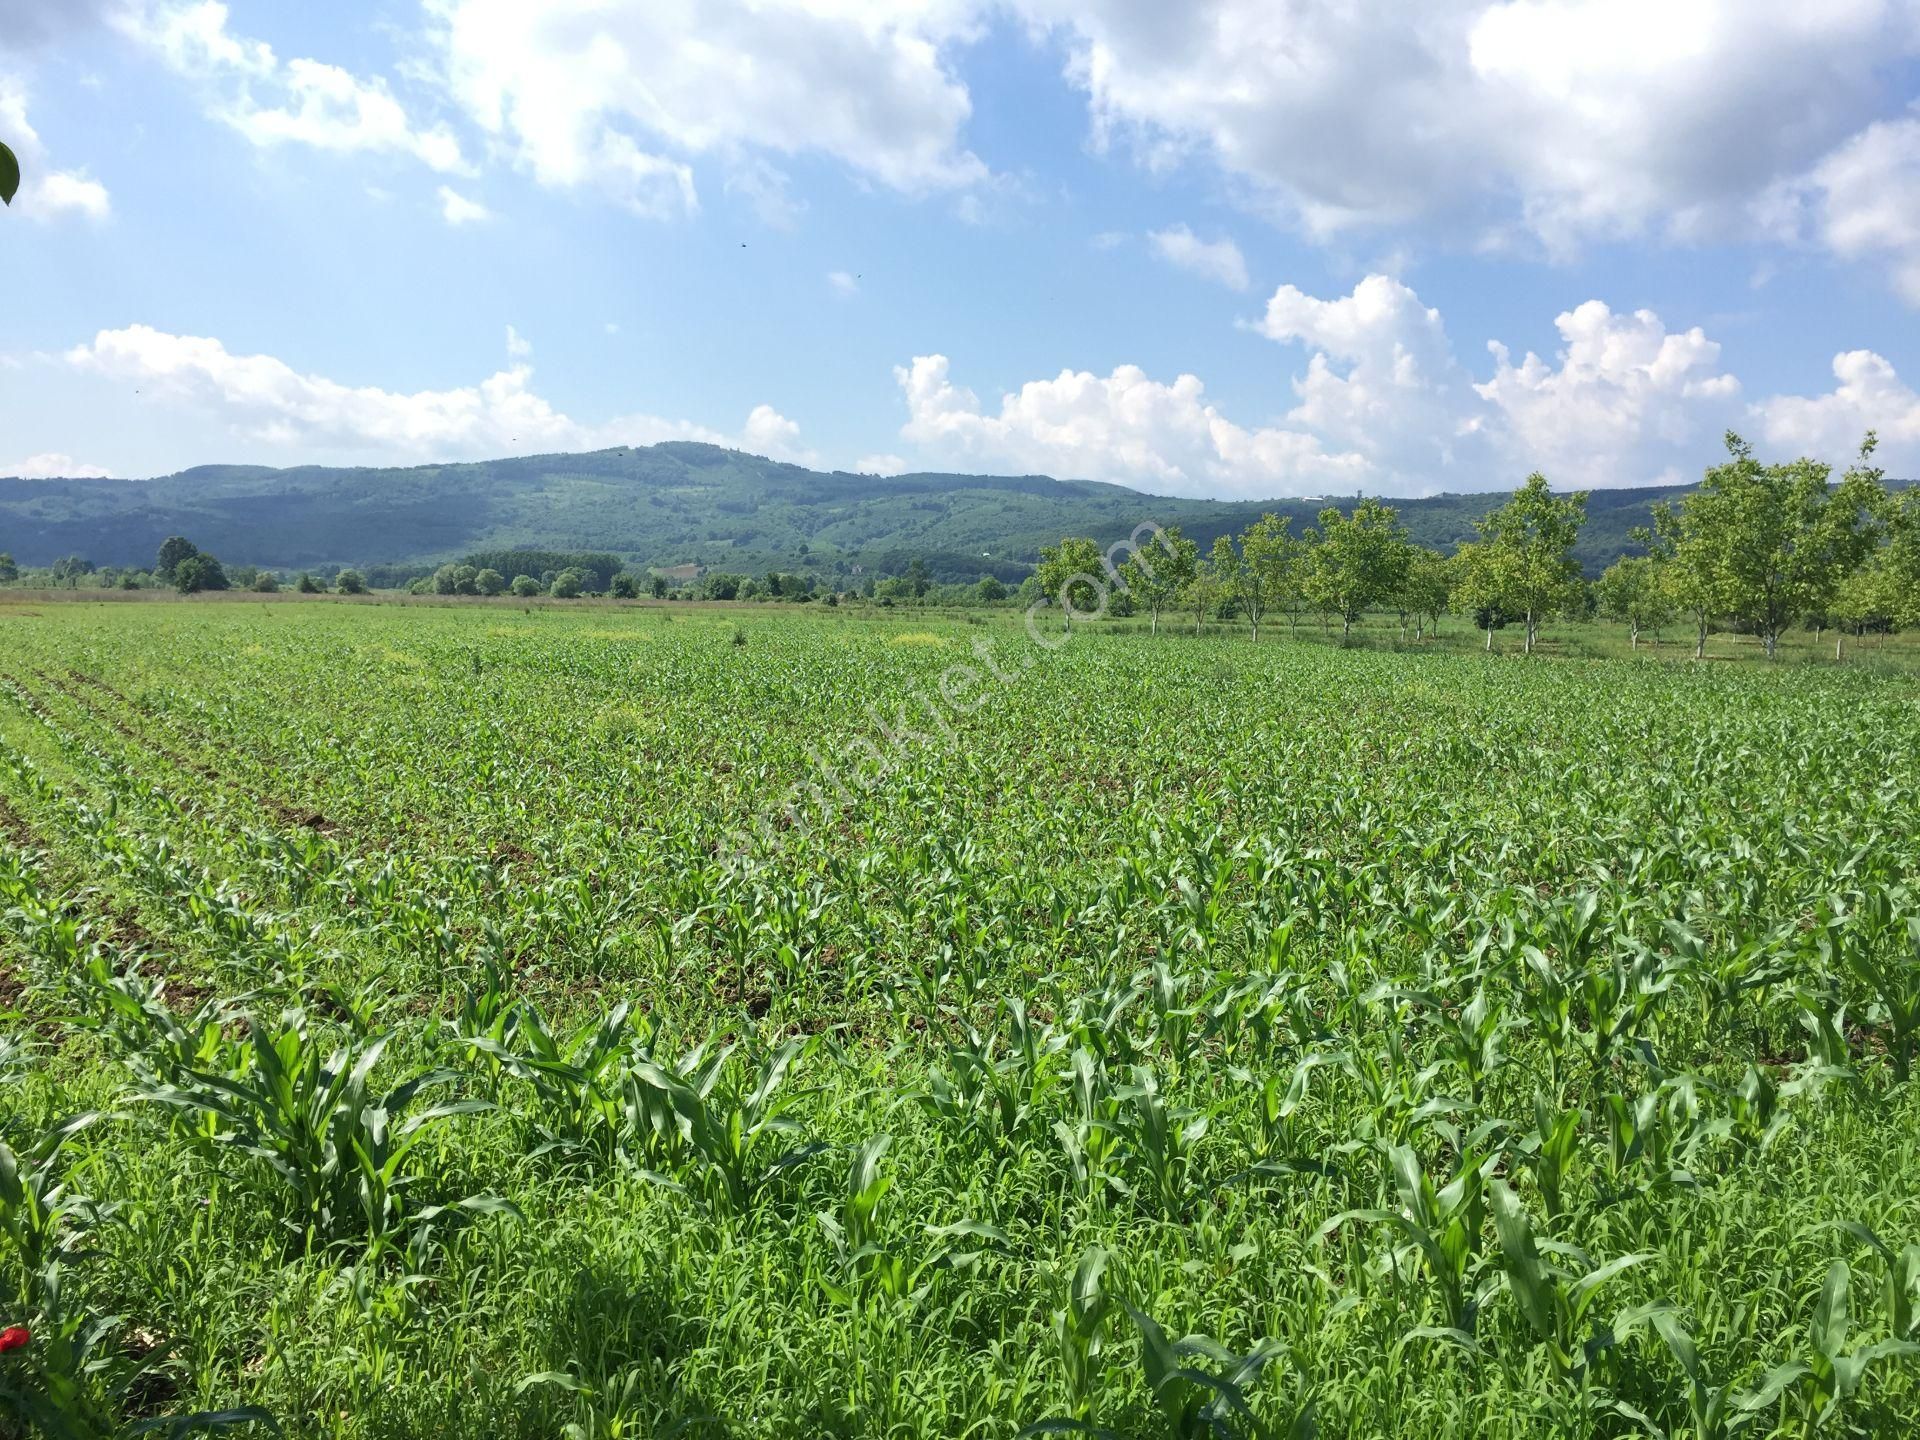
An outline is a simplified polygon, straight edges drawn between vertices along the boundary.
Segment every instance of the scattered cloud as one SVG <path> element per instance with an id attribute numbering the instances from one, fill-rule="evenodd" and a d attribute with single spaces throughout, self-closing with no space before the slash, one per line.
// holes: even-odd
<path id="1" fill-rule="evenodd" d="M 849 272 L 842 270 L 836 270 L 828 273 L 827 280 L 830 289 L 840 298 L 851 298 L 859 292 L 859 286 L 857 278 Z"/>
<path id="2" fill-rule="evenodd" d="M 642 211 L 665 215 L 664 196 L 691 210 L 692 171 L 680 157 L 713 157 L 730 169 L 729 186 L 748 197 L 771 224 L 792 223 L 785 176 L 767 156 L 824 155 L 880 185 L 911 195 L 965 187 L 985 178 L 988 170 L 961 140 L 972 107 L 966 87 L 944 57 L 943 48 L 976 30 L 978 22 L 961 0 L 886 0 L 857 6 L 828 0 L 564 0 L 534 6 L 513 0 L 427 0 L 444 84 L 473 121 L 546 186 L 640 190 Z"/>
<path id="3" fill-rule="evenodd" d="M 921 355 L 894 372 L 910 411 L 901 436 L 947 464 L 1120 481 L 1162 493 L 1266 495 L 1301 489 L 1348 488 L 1366 478 L 1365 461 L 1358 455 L 1327 454 L 1313 435 L 1279 428 L 1246 428 L 1227 420 L 1209 400 L 1198 377 L 1183 374 L 1170 383 L 1155 381 L 1137 366 L 1122 365 L 1105 377 L 1067 370 L 1003 396 L 997 414 L 984 409 L 974 392 L 952 383 L 947 356 Z"/>
<path id="4" fill-rule="evenodd" d="M 1227 238 L 1209 242 L 1201 240 L 1183 223 L 1167 229 L 1150 233 L 1147 238 L 1154 253 L 1168 264 L 1239 291 L 1248 290 L 1250 281 L 1244 256 L 1235 242 Z"/>
<path id="5" fill-rule="evenodd" d="M 1895 289 L 1909 303 L 1920 307 L 1920 114 L 1919 110 L 1903 119 L 1874 123 L 1824 159 L 1811 173 L 1809 188 L 1817 195 L 1819 236 L 1827 247 L 1842 259 L 1881 263 L 1887 270 Z"/>
<path id="6" fill-rule="evenodd" d="M 505 328 L 505 347 L 508 357 L 517 359 L 529 357 L 532 353 L 532 344 L 521 335 L 513 325 L 509 324 Z"/>
<path id="7" fill-rule="evenodd" d="M 1698 450 L 1699 443 L 1737 417 L 1738 379 L 1718 369 L 1720 347 L 1698 327 L 1671 333 L 1651 309 L 1618 315 L 1596 299 L 1555 318 L 1563 344 L 1557 367 L 1530 352 L 1516 365 L 1504 344 L 1488 343 L 1497 366 L 1493 378 L 1474 390 L 1493 406 L 1506 437 L 1506 451 L 1516 462 L 1544 470 L 1561 485 L 1598 486 L 1650 483 L 1662 473 L 1648 454 L 1663 451 L 1671 462 Z"/>
<path id="8" fill-rule="evenodd" d="M 908 461 L 896 454 L 887 453 L 864 456 L 852 466 L 855 473 L 882 476 L 893 476 L 908 472 L 911 467 Z"/>
<path id="9" fill-rule="evenodd" d="M 1291 382 L 1296 403 L 1287 420 L 1365 458 L 1373 486 L 1402 491 L 1441 488 L 1488 458 L 1482 415 L 1471 391 L 1471 380 L 1456 360 L 1439 310 L 1425 305 L 1413 289 L 1388 275 L 1374 274 L 1361 279 L 1350 294 L 1324 301 L 1287 284 L 1278 287 L 1253 329 L 1279 344 L 1302 346 L 1309 354 L 1306 369 Z"/>
<path id="10" fill-rule="evenodd" d="M 1105 376 L 1069 370 L 1002 395 L 996 410 L 953 381 L 946 356 L 923 355 L 895 372 L 909 411 L 901 436 L 938 464 L 1003 467 L 1124 483 L 1162 493 L 1272 496 L 1353 492 L 1408 494 L 1499 488 L 1539 467 L 1561 488 L 1648 485 L 1695 466 L 1702 446 L 1739 417 L 1740 382 L 1719 368 L 1719 347 L 1698 328 L 1673 332 L 1650 310 L 1619 314 L 1593 300 L 1556 318 L 1563 345 L 1551 361 L 1529 352 L 1518 362 L 1496 341 L 1492 377 L 1479 381 L 1455 355 L 1440 313 L 1403 282 L 1376 273 L 1361 280 L 1349 294 L 1323 299 L 1283 284 L 1251 328 L 1277 343 L 1304 348 L 1307 362 L 1291 379 L 1292 404 L 1279 419 L 1257 423 L 1226 416 L 1191 373 L 1165 383 L 1125 364 Z M 1881 380 L 1873 412 L 1888 414 L 1890 370 Z M 1848 414 L 1831 428 L 1857 427 L 1857 405 L 1829 402 Z"/>
<path id="11" fill-rule="evenodd" d="M 1857 350 L 1837 354 L 1831 364 L 1836 388 L 1817 396 L 1774 396 L 1752 407 L 1763 438 L 1777 450 L 1837 461 L 1853 454 L 1867 430 L 1877 431 L 1880 442 L 1875 461 L 1897 476 L 1920 473 L 1920 393 L 1900 378 L 1891 362 L 1873 351 Z"/>
<path id="12" fill-rule="evenodd" d="M 807 205 L 792 194 L 790 177 L 783 170 L 758 157 L 741 157 L 734 164 L 724 183 L 724 193 L 741 196 L 746 201 L 763 224 L 774 230 L 789 231 L 795 228 Z"/>
<path id="13" fill-rule="evenodd" d="M 101 467 L 85 464 L 62 452 L 46 452 L 29 456 L 10 465 L 0 465 L 0 475 L 28 479 L 61 478 L 105 478 L 111 473 Z"/>
<path id="14" fill-rule="evenodd" d="M 170 68 L 206 87 L 210 114 L 261 147 L 292 143 L 332 152 L 382 152 L 409 156 L 439 173 L 467 173 L 471 170 L 452 131 L 445 125 L 422 126 L 412 118 L 381 77 L 363 78 L 335 65 L 308 58 L 280 59 L 268 43 L 236 35 L 228 28 L 229 8 L 216 0 L 135 0 L 115 17 L 120 30 L 161 57 Z"/>
<path id="15" fill-rule="evenodd" d="M 141 324 L 102 332 L 64 355 L 65 362 L 79 372 L 138 382 L 184 406 L 196 406 L 227 426 L 229 433 L 254 445 L 310 456 L 317 452 L 399 461 L 593 449 L 678 439 L 732 446 L 783 459 L 812 458 L 799 444 L 799 426 L 766 405 L 755 407 L 738 433 L 732 436 L 688 421 L 632 413 L 596 425 L 571 419 L 532 389 L 532 369 L 522 360 L 469 386 L 406 393 L 353 385 L 298 371 L 273 355 L 234 355 L 218 339 L 171 334 Z"/>
<path id="16" fill-rule="evenodd" d="M 1433 0 L 1410 15 L 1404 6 L 1343 0 L 1215 0 L 1190 11 L 1125 0 L 1015 0 L 1016 8 L 1065 47 L 1067 79 L 1087 95 L 1095 145 L 1129 150 L 1155 171 L 1198 159 L 1222 173 L 1250 205 L 1323 239 L 1359 227 L 1439 222 L 1490 244 L 1523 238 L 1557 252 L 1589 240 L 1647 233 L 1685 239 L 1736 230 L 1770 184 L 1799 175 L 1873 119 L 1920 43 L 1911 0 L 1843 0 L 1812 7 L 1799 0 Z"/>
<path id="17" fill-rule="evenodd" d="M 441 185 L 437 191 L 442 217 L 446 224 L 454 227 L 485 222 L 493 218 L 493 212 L 483 204 L 468 198 L 446 185 Z"/>

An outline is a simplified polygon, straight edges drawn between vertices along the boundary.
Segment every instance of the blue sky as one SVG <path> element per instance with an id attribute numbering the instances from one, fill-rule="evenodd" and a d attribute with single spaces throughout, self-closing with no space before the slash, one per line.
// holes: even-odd
<path id="1" fill-rule="evenodd" d="M 0 473 L 151 475 L 205 462 L 406 464 L 691 437 L 831 468 L 1044 472 L 1205 495 L 1410 494 L 1508 487 L 1536 467 L 1565 487 L 1641 484 L 1696 475 L 1733 426 L 1771 452 L 1845 461 L 1868 426 L 1895 474 L 1920 470 L 1920 0 L 1437 0 L 1414 11 L 1385 0 L 994 0 L 399 0 L 313 5 L 182 0 L 0 0 L 0 135 L 21 154 L 28 183 L 0 226 L 9 302 L 0 332 Z"/>

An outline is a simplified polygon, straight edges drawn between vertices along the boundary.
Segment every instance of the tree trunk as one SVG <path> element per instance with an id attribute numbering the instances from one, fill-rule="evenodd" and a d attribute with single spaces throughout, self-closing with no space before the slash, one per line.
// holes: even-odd
<path id="1" fill-rule="evenodd" d="M 1696 648 L 1694 657 L 1696 661 L 1704 659 L 1704 648 L 1707 632 L 1707 628 L 1704 618 L 1697 618 L 1697 631 Z"/>
<path id="2" fill-rule="evenodd" d="M 1525 617 L 1525 631 L 1523 649 L 1524 654 L 1530 656 L 1533 652 L 1536 632 L 1534 615 L 1532 611 L 1528 610 Z"/>
<path id="3" fill-rule="evenodd" d="M 1772 631 L 1767 631 L 1763 636 L 1763 644 L 1766 656 L 1770 660 L 1776 659 L 1777 654 L 1778 634 Z"/>
<path id="4" fill-rule="evenodd" d="M 1637 621 L 1630 621 L 1630 651 L 1637 652 L 1638 639 L 1639 635 L 1639 627 Z"/>
<path id="5" fill-rule="evenodd" d="M 1350 636 L 1352 619 L 1350 612 L 1343 613 L 1343 645 L 1349 640 Z"/>
<path id="6" fill-rule="evenodd" d="M 1836 641 L 1835 656 L 1837 662 L 1843 661 L 1844 629 L 1836 628 Z"/>
<path id="7" fill-rule="evenodd" d="M 1493 647 L 1493 638 L 1494 634 L 1493 627 L 1489 625 L 1486 632 L 1486 649 L 1487 653 L 1492 653 Z"/>

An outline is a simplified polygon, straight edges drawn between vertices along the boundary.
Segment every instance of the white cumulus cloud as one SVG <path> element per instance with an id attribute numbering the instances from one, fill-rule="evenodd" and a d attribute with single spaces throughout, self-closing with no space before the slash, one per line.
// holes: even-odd
<path id="1" fill-rule="evenodd" d="M 117 17 L 121 30 L 159 55 L 174 70 L 208 87 L 210 113 L 260 147 L 292 143 L 332 152 L 382 152 L 408 155 L 438 172 L 464 172 L 468 168 L 453 132 L 444 125 L 424 126 L 412 118 L 382 77 L 359 77 L 336 65 L 308 58 L 280 59 L 268 43 L 237 35 L 228 28 L 230 9 L 216 0 L 175 0 L 171 3 L 137 0 Z"/>
<path id="2" fill-rule="evenodd" d="M 1812 173 L 1809 187 L 1817 196 L 1819 236 L 1834 253 L 1846 259 L 1882 262 L 1889 272 L 1896 289 L 1911 304 L 1920 305 L 1920 114 L 1871 125 L 1821 162 Z"/>
<path id="3" fill-rule="evenodd" d="M 103 478 L 111 473 L 105 469 L 81 462 L 62 452 L 45 452 L 25 457 L 9 465 L 0 465 L 0 475 L 30 479 L 53 478 Z"/>
<path id="4" fill-rule="evenodd" d="M 493 212 L 484 205 L 463 195 L 446 185 L 440 185 L 437 192 L 443 220 L 450 226 L 456 227 L 484 222 L 493 218 Z"/>
<path id="5" fill-rule="evenodd" d="M 1176 7 L 1145 0 L 1016 0 L 1018 9 L 1066 46 L 1068 79 L 1087 94 L 1097 144 L 1128 147 L 1154 168 L 1197 158 L 1225 173 L 1251 202 L 1322 236 L 1361 226 L 1443 221 L 1489 238 L 1517 231 L 1556 249 L 1590 238 L 1648 233 L 1686 237 L 1734 229 L 1769 185 L 1804 174 L 1820 157 L 1879 118 L 1920 42 L 1913 0 L 1429 0 L 1413 8 L 1394 0 L 1202 0 Z"/>
<path id="6" fill-rule="evenodd" d="M 1256 422 L 1227 416 L 1194 374 L 1164 382 L 1124 364 L 1105 376 L 1074 370 L 1024 384 L 991 406 L 954 381 L 945 355 L 923 355 L 895 371 L 909 413 L 900 435 L 933 463 L 949 466 L 1010 468 L 1124 483 L 1160 493 L 1216 495 L 1410 494 L 1506 488 L 1537 467 L 1561 488 L 1645 485 L 1696 472 L 1722 429 L 1741 418 L 1739 381 L 1719 367 L 1719 346 L 1699 329 L 1672 330 L 1651 310 L 1618 314 L 1596 299 L 1557 317 L 1562 346 L 1550 360 L 1529 352 L 1516 363 L 1505 346 L 1492 341 L 1493 374 L 1482 381 L 1456 356 L 1441 315 L 1403 282 L 1376 273 L 1346 294 L 1324 299 L 1283 284 L 1250 329 L 1305 352 L 1305 366 L 1273 388 L 1292 397 L 1280 416 Z M 1890 412 L 1883 384 L 1873 412 Z M 1858 425 L 1850 408 L 1840 429 Z"/>
<path id="7" fill-rule="evenodd" d="M 1720 347 L 1698 327 L 1671 333 L 1651 309 L 1616 315 L 1601 301 L 1591 300 L 1555 319 L 1563 344 L 1555 366 L 1529 351 L 1517 365 L 1504 344 L 1489 342 L 1496 365 L 1494 377 L 1474 389 L 1493 406 L 1507 435 L 1507 452 L 1562 484 L 1596 486 L 1651 483 L 1661 472 L 1649 469 L 1649 455 L 1664 450 L 1677 462 L 1732 417 L 1741 384 L 1718 368 Z"/>
<path id="8" fill-rule="evenodd" d="M 764 156 L 822 154 L 887 187 L 910 194 L 965 186 L 985 177 L 986 167 L 965 148 L 961 135 L 971 111 L 969 94 L 944 55 L 942 47 L 974 29 L 966 4 L 923 0 L 565 0 L 427 0 L 445 82 L 471 119 L 548 186 L 608 188 L 653 214 L 692 208 L 693 177 L 684 157 L 716 157 L 731 171 L 729 180 L 776 224 L 792 221 L 785 178 Z"/>
<path id="9" fill-rule="evenodd" d="M 998 413 L 986 410 L 972 391 L 952 383 L 947 356 L 921 355 L 894 373 L 906 399 L 910 417 L 900 434 L 947 464 L 1007 468 L 1062 477 L 1114 480 L 1162 493 L 1196 495 L 1228 493 L 1266 495 L 1350 486 L 1365 477 L 1365 461 L 1356 454 L 1327 454 L 1313 435 L 1275 427 L 1246 428 L 1229 420 L 1208 400 L 1199 377 L 1183 374 L 1170 383 L 1155 381 L 1137 366 L 1121 365 L 1105 377 L 1066 369 L 1053 379 L 1032 381 L 1002 397 Z"/>
<path id="10" fill-rule="evenodd" d="M 733 446 L 783 459 L 805 459 L 797 425 L 766 405 L 755 407 L 736 436 L 686 421 L 632 413 L 601 423 L 583 423 L 562 412 L 532 389 L 532 369 L 522 360 L 475 383 L 450 389 L 398 392 L 301 373 L 274 356 L 233 354 L 218 339 L 173 334 L 142 325 L 102 331 L 64 356 L 77 371 L 136 382 L 181 404 L 200 407 L 244 440 L 309 456 L 316 451 L 394 460 L 466 458 L 649 444 L 674 439 Z"/>
<path id="11" fill-rule="evenodd" d="M 1247 290 L 1250 283 L 1246 261 L 1237 244 L 1229 238 L 1204 242 L 1184 223 L 1148 234 L 1149 243 L 1157 256 L 1176 267 L 1239 291 Z"/>
<path id="12" fill-rule="evenodd" d="M 1876 431 L 1881 442 L 1875 460 L 1895 475 L 1911 476 L 1920 470 L 1920 393 L 1900 378 L 1892 364 L 1874 351 L 1858 350 L 1838 354 L 1831 363 L 1836 387 L 1819 396 L 1774 396 L 1753 407 L 1764 439 L 1775 449 L 1840 462 L 1853 453 L 1868 430 Z"/>

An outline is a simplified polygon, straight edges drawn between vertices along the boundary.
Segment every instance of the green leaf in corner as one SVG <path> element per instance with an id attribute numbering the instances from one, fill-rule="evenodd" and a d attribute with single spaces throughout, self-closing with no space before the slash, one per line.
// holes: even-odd
<path id="1" fill-rule="evenodd" d="M 13 151 L 5 143 L 0 143 L 0 201 L 10 205 L 18 190 L 21 182 L 20 168 Z"/>

